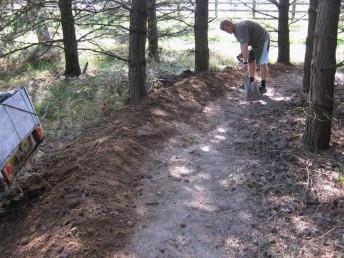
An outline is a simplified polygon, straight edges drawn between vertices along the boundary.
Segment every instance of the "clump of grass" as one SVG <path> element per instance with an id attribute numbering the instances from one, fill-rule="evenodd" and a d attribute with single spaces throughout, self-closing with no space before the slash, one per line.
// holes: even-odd
<path id="1" fill-rule="evenodd" d="M 110 74 L 98 74 L 97 76 L 80 79 L 76 79 L 62 80 L 58 81 L 49 87 L 39 103 L 36 103 L 36 108 L 39 115 L 42 119 L 48 136 L 57 136 L 64 134 L 64 130 L 73 128 L 77 128 L 88 122 L 96 122 L 101 120 L 106 116 L 116 111 L 122 107 L 127 99 L 128 92 L 124 80 L 126 79 L 121 80 Z"/>
<path id="2" fill-rule="evenodd" d="M 24 85 L 30 84 L 31 80 L 32 81 L 38 80 L 45 81 L 43 80 L 50 81 L 52 77 L 62 71 L 63 67 L 60 62 L 53 62 L 43 61 L 34 65 L 29 63 L 17 64 L 9 62 L 8 65 L 10 67 L 8 70 L 1 67 L 0 68 L 2 72 L 0 75 L 1 76 L 0 85 L 0 90 L 6 90 L 15 88 L 19 86 Z"/>
<path id="3" fill-rule="evenodd" d="M 178 50 L 178 51 L 170 49 L 164 49 L 161 54 L 161 62 L 157 68 L 159 72 L 178 73 L 182 71 L 188 69 L 192 70 L 194 67 L 194 52 L 192 49 L 186 50 Z"/>
<path id="4" fill-rule="evenodd" d="M 344 186 L 344 176 L 339 176 L 338 180 L 340 185 L 343 186 Z"/>
<path id="5" fill-rule="evenodd" d="M 155 63 L 148 65 L 148 73 L 157 75 L 166 74 L 177 74 L 185 70 L 194 70 L 195 54 L 191 48 L 190 50 L 172 51 L 174 50 L 164 50 L 161 54 L 161 63 L 157 64 Z M 210 56 L 209 60 L 211 68 L 216 68 L 224 66 L 231 65 L 235 64 L 235 61 L 231 58 L 229 58 L 216 51 L 210 51 Z"/>
<path id="6" fill-rule="evenodd" d="M 215 68 L 231 65 L 234 65 L 236 62 L 231 58 L 226 57 L 222 55 L 221 54 L 221 53 L 214 51 L 210 51 L 210 67 L 214 69 Z"/>
<path id="7" fill-rule="evenodd" d="M 339 184 L 342 186 L 344 186 L 344 163 L 338 162 L 335 167 L 334 169 L 336 173 L 337 172 L 339 174 L 338 179 Z"/>

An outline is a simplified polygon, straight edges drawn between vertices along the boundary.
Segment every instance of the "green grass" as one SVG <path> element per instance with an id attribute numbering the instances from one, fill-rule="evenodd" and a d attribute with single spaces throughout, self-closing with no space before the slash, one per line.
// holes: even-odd
<path id="1" fill-rule="evenodd" d="M 344 163 L 338 162 L 335 167 L 335 171 L 340 174 L 344 175 Z"/>
<path id="2" fill-rule="evenodd" d="M 344 186 L 344 176 L 339 176 L 338 181 L 341 186 Z"/>
<path id="3" fill-rule="evenodd" d="M 233 65 L 237 63 L 238 62 L 231 57 L 226 57 L 216 52 L 214 52 L 210 51 L 210 64 L 209 64 L 212 69 L 217 69 L 220 67 L 226 66 Z"/>
<path id="4" fill-rule="evenodd" d="M 343 186 L 344 186 L 344 163 L 338 162 L 335 167 L 334 169 L 336 173 L 337 172 L 339 174 L 338 179 L 338 183 Z"/>
<path id="5" fill-rule="evenodd" d="M 49 136 L 57 136 L 63 134 L 65 130 L 69 130 L 81 126 L 86 122 L 98 122 L 111 113 L 115 112 L 122 107 L 127 97 L 127 89 L 121 85 L 109 74 L 100 74 L 95 77 L 89 77 L 81 79 L 60 80 L 49 86 L 39 102 L 35 103 L 36 109 L 39 115 L 42 119 L 47 132 Z"/>
<path id="6" fill-rule="evenodd" d="M 63 70 L 63 64 L 60 62 L 55 62 L 57 61 L 52 62 L 44 61 L 34 64 L 29 63 L 18 60 L 17 61 L 9 60 L 7 64 L 2 64 L 0 75 L 0 90 L 10 89 L 18 86 L 19 85 L 26 85 L 29 83 L 38 79 L 43 80 L 50 78 L 52 74 L 57 74 Z"/>

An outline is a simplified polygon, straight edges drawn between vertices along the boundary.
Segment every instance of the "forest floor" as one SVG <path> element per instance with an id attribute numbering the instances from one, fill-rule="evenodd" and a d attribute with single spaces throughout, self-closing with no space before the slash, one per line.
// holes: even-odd
<path id="1" fill-rule="evenodd" d="M 320 153 L 311 153 L 302 146 L 301 137 L 304 129 L 306 98 L 301 92 L 302 70 L 298 67 L 273 65 L 268 90 L 262 101 L 251 103 L 242 101 L 244 92 L 240 87 L 242 73 L 235 68 L 227 68 L 222 71 L 187 76 L 168 87 L 162 87 L 151 93 L 145 104 L 138 108 L 125 108 L 98 126 L 88 128 L 86 132 L 74 140 L 66 139 L 46 142 L 32 163 L 25 168 L 30 176 L 19 176 L 14 192 L 0 203 L 0 257 L 341 257 L 344 253 L 344 136 L 343 125 L 344 111 L 343 102 L 337 101 L 331 149 Z M 343 90 L 344 80 L 339 75 L 336 96 Z"/>

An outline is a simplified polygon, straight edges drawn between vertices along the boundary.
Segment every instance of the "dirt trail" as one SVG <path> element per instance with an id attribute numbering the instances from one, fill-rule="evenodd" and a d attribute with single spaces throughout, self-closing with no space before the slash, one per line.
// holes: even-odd
<path id="1" fill-rule="evenodd" d="M 302 81 L 302 73 L 297 69 L 284 68 L 283 73 L 291 73 L 292 79 L 275 72 L 269 90 L 261 102 L 249 103 L 241 102 L 243 93 L 238 87 L 233 88 L 222 97 L 204 107 L 203 112 L 196 120 L 201 126 L 193 126 L 183 123 L 177 125 L 179 137 L 173 138 L 164 144 L 165 148 L 152 154 L 145 169 L 152 176 L 144 180 L 143 194 L 136 203 L 137 213 L 143 216 L 127 249 L 126 255 L 136 257 L 264 257 L 280 255 L 308 257 L 333 255 L 337 252 L 331 248 L 320 248 L 316 244 L 307 246 L 307 240 L 303 244 L 302 237 L 310 239 L 321 231 L 316 223 L 306 225 L 306 216 L 298 214 L 299 205 L 297 196 L 308 190 L 298 186 L 296 182 L 302 180 L 305 175 L 297 162 L 297 153 L 295 149 L 302 148 L 299 144 L 300 136 L 295 137 L 295 129 L 297 118 L 291 120 L 293 109 L 303 105 L 304 99 L 298 90 Z M 343 223 L 338 223 L 337 228 L 337 233 L 344 232 Z M 285 228 L 287 219 L 296 219 Z M 339 199 L 343 197 L 343 193 L 334 191 Z M 284 123 L 291 123 L 291 128 L 280 126 Z M 302 174 L 295 178 L 293 169 Z M 284 234 L 292 234 L 288 237 L 278 237 Z M 290 194 L 294 200 L 286 200 Z M 280 222 L 275 217 L 283 217 Z M 255 144 L 256 151 L 250 145 Z M 317 198 L 309 195 L 308 199 Z M 270 138 L 267 142 L 264 135 Z M 292 144 L 297 145 L 293 150 Z"/>
<path id="2" fill-rule="evenodd" d="M 335 147 L 329 151 L 317 154 L 308 153 L 299 141 L 303 131 L 305 98 L 300 92 L 302 73 L 298 67 L 273 66 L 269 91 L 262 101 L 254 103 L 243 103 L 243 92 L 239 87 L 241 73 L 234 69 L 228 68 L 223 71 L 192 76 L 179 81 L 171 87 L 159 89 L 152 93 L 146 103 L 138 109 L 124 109 L 106 122 L 96 128 L 88 128 L 86 132 L 72 142 L 48 142 L 43 149 L 44 154 L 31 169 L 32 176 L 17 180 L 21 190 L 15 191 L 11 197 L 0 204 L 0 252 L 2 257 L 210 257 L 274 257 L 279 256 L 314 257 L 331 257 L 342 253 L 344 193 L 334 173 L 344 161 L 344 147 L 339 145 L 344 137 L 340 119 L 334 120 L 333 141 Z M 338 112 L 337 119 L 344 113 Z"/>
<path id="3" fill-rule="evenodd" d="M 166 148 L 152 155 L 147 170 L 152 172 L 152 177 L 145 180 L 143 195 L 137 202 L 137 212 L 144 217 L 142 225 L 138 228 L 129 248 L 133 250 L 136 257 L 229 257 L 250 252 L 252 257 L 257 250 L 252 246 L 252 236 L 259 234 L 256 228 L 259 222 L 257 214 L 261 208 L 261 198 L 244 186 L 237 183 L 247 172 L 247 165 L 259 164 L 259 160 L 243 155 L 237 152 L 234 145 L 236 141 L 240 139 L 239 131 L 231 126 L 238 122 L 237 114 L 233 114 L 232 93 L 205 107 L 204 112 L 206 116 L 203 122 L 209 131 L 201 131 L 186 124 L 179 124 L 177 128 L 182 138 L 173 139 L 166 143 Z"/>

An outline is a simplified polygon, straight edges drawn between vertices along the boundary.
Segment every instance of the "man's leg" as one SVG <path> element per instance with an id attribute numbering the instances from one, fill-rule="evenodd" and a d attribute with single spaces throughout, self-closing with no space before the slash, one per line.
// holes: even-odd
<path id="1" fill-rule="evenodd" d="M 266 93 L 266 80 L 268 72 L 268 67 L 267 67 L 269 51 L 269 40 L 268 40 L 258 48 L 258 54 L 257 63 L 258 63 L 260 67 L 261 79 L 261 85 L 259 88 L 260 93 L 262 94 Z"/>
<path id="2" fill-rule="evenodd" d="M 252 48 L 249 52 L 248 64 L 249 72 L 250 81 L 253 82 L 255 80 L 256 64 L 256 60 L 255 53 L 253 49 Z"/>
<path id="3" fill-rule="evenodd" d="M 249 66 L 249 76 L 251 81 L 254 81 L 255 77 L 256 67 L 256 63 L 254 62 L 250 62 L 248 66 Z"/>
<path id="4" fill-rule="evenodd" d="M 260 66 L 261 79 L 265 81 L 266 81 L 267 76 L 268 72 L 268 68 L 267 64 L 263 64 L 261 65 Z"/>
<path id="5" fill-rule="evenodd" d="M 263 64 L 261 65 L 260 66 L 261 80 L 263 81 L 267 81 L 266 80 L 268 73 L 268 68 L 267 64 Z"/>
<path id="6" fill-rule="evenodd" d="M 262 94 L 266 92 L 266 80 L 268 72 L 268 68 L 267 64 L 264 64 L 260 65 L 261 81 L 260 91 Z"/>

